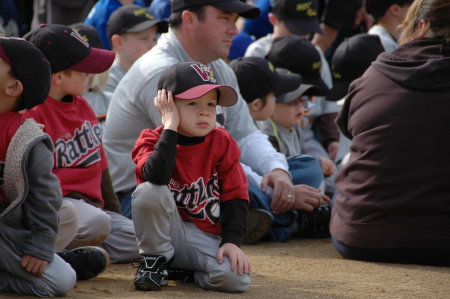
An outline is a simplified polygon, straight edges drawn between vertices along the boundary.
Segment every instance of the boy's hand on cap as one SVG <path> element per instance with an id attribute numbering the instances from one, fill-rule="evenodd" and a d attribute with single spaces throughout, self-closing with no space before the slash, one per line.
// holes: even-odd
<path id="1" fill-rule="evenodd" d="M 180 121 L 179 111 L 173 99 L 172 92 L 167 92 L 163 88 L 162 90 L 158 90 L 157 95 L 154 99 L 154 104 L 157 109 L 160 113 L 162 117 L 162 122 L 164 126 L 164 129 L 169 129 L 175 131 L 177 131 Z"/>

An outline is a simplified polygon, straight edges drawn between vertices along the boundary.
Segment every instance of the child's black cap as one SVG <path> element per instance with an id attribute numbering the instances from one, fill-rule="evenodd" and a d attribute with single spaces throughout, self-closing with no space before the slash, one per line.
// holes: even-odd
<path id="1" fill-rule="evenodd" d="M 89 44 L 74 30 L 68 26 L 55 24 L 44 25 L 26 34 L 24 38 L 32 43 L 39 48 L 49 61 L 51 66 L 51 72 L 54 73 L 65 70 L 72 70 L 87 73 L 101 73 L 109 69 L 114 60 L 115 54 L 114 52 L 97 48 L 91 48 Z"/>
<path id="2" fill-rule="evenodd" d="M 240 92 L 247 103 L 250 103 L 256 99 L 261 98 L 272 92 L 279 94 L 285 93 L 296 89 L 302 82 L 302 77 L 298 74 L 289 73 L 281 74 L 276 71 L 274 66 L 268 61 L 259 57 L 244 57 L 231 61 L 229 65 L 235 73 L 238 81 Z"/>
<path id="3" fill-rule="evenodd" d="M 227 12 L 234 12 L 245 18 L 249 18 L 251 19 L 258 18 L 261 10 L 257 7 L 248 4 L 244 1 L 238 0 L 173 0 L 172 7 L 172 12 L 176 12 L 186 10 L 186 9 L 210 5 Z"/>
<path id="4" fill-rule="evenodd" d="M 218 84 L 213 72 L 209 66 L 194 62 L 182 62 L 169 67 L 161 76 L 158 83 L 158 90 L 165 89 L 172 92 L 173 96 L 178 99 L 183 99 L 188 100 L 198 98 L 212 90 L 219 89 L 218 105 L 225 106 L 233 106 L 237 101 L 237 95 L 235 91 L 232 87 Z"/>
<path id="5" fill-rule="evenodd" d="M 332 62 L 333 78 L 333 87 L 327 96 L 327 100 L 333 101 L 337 101 L 343 98 L 347 94 L 348 88 L 351 82 L 361 76 L 370 65 L 384 49 L 378 36 L 366 34 L 358 34 L 343 41 L 336 50 L 333 56 Z"/>
<path id="6" fill-rule="evenodd" d="M 284 93 L 278 94 L 276 98 L 276 103 L 289 103 L 297 100 L 300 96 L 304 95 L 309 96 L 316 96 L 320 94 L 320 89 L 316 86 L 310 84 L 306 84 L 302 83 L 294 90 Z M 281 74 L 286 74 L 290 72 L 286 69 L 281 68 L 277 68 L 277 72 Z"/>
<path id="7" fill-rule="evenodd" d="M 302 35 L 316 33 L 321 33 L 322 31 L 319 24 L 319 18 L 318 14 L 319 2 L 318 0 L 275 0 L 271 10 L 285 25 L 292 34 Z"/>
<path id="8" fill-rule="evenodd" d="M 288 69 L 290 71 L 301 75 L 303 79 L 303 83 L 310 84 L 318 87 L 321 91 L 320 95 L 322 96 L 328 93 L 329 89 L 321 77 L 321 58 L 319 53 L 315 47 L 310 41 L 295 35 L 289 35 L 274 39 L 270 51 L 266 57 L 271 62 L 277 67 Z"/>
<path id="9" fill-rule="evenodd" d="M 14 73 L 21 82 L 24 88 L 22 96 L 22 101 L 19 102 L 18 110 L 29 109 L 43 102 L 47 96 L 50 88 L 50 65 L 46 58 L 35 46 L 23 39 L 19 38 L 0 38 L 0 58 L 2 59 L 11 66 Z"/>
<path id="10" fill-rule="evenodd" d="M 149 28 L 155 25 L 157 26 L 157 32 L 162 33 L 167 32 L 168 28 L 168 23 L 167 21 L 155 19 L 153 15 L 149 13 L 147 9 L 141 6 L 135 5 L 126 5 L 121 7 L 114 11 L 108 21 L 107 26 L 107 33 L 109 38 L 115 34 L 122 34 L 128 32 L 138 32 Z"/>
<path id="11" fill-rule="evenodd" d="M 96 48 L 102 48 L 102 43 L 98 31 L 94 26 L 82 23 L 76 23 L 69 26 L 69 27 L 73 28 L 76 32 L 80 34 L 80 35 L 84 40 L 88 42 L 91 47 Z"/>

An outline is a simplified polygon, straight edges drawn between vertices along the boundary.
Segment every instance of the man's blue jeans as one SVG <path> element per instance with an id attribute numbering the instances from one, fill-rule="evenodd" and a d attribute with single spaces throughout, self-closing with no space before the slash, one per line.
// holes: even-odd
<path id="1" fill-rule="evenodd" d="M 303 184 L 318 188 L 324 178 L 320 162 L 314 157 L 307 155 L 300 155 L 286 159 L 288 160 L 289 170 L 292 176 L 292 181 L 294 185 Z M 272 214 L 274 218 L 274 226 L 268 238 L 271 241 L 281 242 L 290 239 L 292 233 L 290 227 L 296 219 L 296 211 L 292 210 L 281 214 Z M 250 209 L 255 208 L 263 209 L 272 213 L 272 211 L 270 207 L 272 199 L 270 196 L 262 192 L 260 188 L 253 180 L 249 178 Z"/>

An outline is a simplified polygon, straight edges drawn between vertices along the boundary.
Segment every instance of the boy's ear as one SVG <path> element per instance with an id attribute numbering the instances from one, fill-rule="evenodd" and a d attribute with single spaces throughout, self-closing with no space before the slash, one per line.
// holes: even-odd
<path id="1" fill-rule="evenodd" d="M 18 97 L 22 94 L 23 90 L 23 86 L 22 82 L 16 79 L 12 80 L 9 81 L 7 85 L 5 90 L 5 94 L 12 97 Z"/>
<path id="2" fill-rule="evenodd" d="M 268 16 L 269 22 L 273 25 L 274 25 L 278 22 L 278 18 L 272 13 L 269 13 Z"/>
<path id="3" fill-rule="evenodd" d="M 115 49 L 120 50 L 122 47 L 122 38 L 121 36 L 117 34 L 113 34 L 111 37 L 111 44 L 113 49 Z"/>
<path id="4" fill-rule="evenodd" d="M 63 76 L 62 72 L 55 72 L 57 73 L 52 73 L 51 76 L 51 80 L 52 84 L 58 85 L 62 85 L 61 84 L 63 80 Z"/>
<path id="5" fill-rule="evenodd" d="M 263 102 L 258 98 L 252 101 L 253 102 L 248 103 L 249 110 L 256 112 L 262 109 L 263 105 Z"/>

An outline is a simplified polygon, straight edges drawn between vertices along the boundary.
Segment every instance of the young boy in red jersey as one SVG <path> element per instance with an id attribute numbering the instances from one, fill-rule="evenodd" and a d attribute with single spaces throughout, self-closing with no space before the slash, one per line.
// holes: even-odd
<path id="1" fill-rule="evenodd" d="M 46 98 L 50 85 L 50 66 L 41 52 L 25 40 L 16 38 L 0 38 L 0 291 L 44 297 L 62 296 L 72 289 L 76 281 L 76 275 L 70 266 L 54 252 L 58 230 L 58 214 L 61 204 L 61 193 L 58 180 L 52 173 L 53 159 L 52 155 L 53 145 L 49 136 L 43 132 L 33 120 L 25 120 L 18 111 L 40 104 Z"/>
<path id="2" fill-rule="evenodd" d="M 50 135 L 55 145 L 53 173 L 59 178 L 64 200 L 70 201 L 78 211 L 78 228 L 77 235 L 68 247 L 71 248 L 88 245 L 97 245 L 107 251 L 112 263 L 129 262 L 138 257 L 138 250 L 132 221 L 120 215 L 120 207 L 112 187 L 101 139 L 102 133 L 101 127 L 93 111 L 85 99 L 81 96 L 86 90 L 89 75 L 106 71 L 111 65 L 114 59 L 114 52 L 93 48 L 76 32 L 71 27 L 55 24 L 41 26 L 24 37 L 38 47 L 48 59 L 51 67 L 51 86 L 49 94 L 45 102 L 26 112 L 25 117 L 32 118 L 44 125 L 44 131 Z"/>
<path id="3" fill-rule="evenodd" d="M 216 105 L 227 106 L 235 105 L 237 98 L 236 92 L 229 86 L 218 85 L 212 71 L 208 66 L 197 63 L 185 62 L 174 65 L 166 70 L 161 77 L 158 84 L 158 93 L 154 101 L 162 117 L 163 126 L 154 130 L 148 129 L 143 130 L 132 152 L 132 157 L 137 166 L 136 171 L 138 186 L 132 196 L 133 219 L 143 262 L 137 271 L 134 284 L 138 290 L 159 290 L 170 278 L 168 271 L 170 266 L 193 271 L 195 281 L 201 288 L 227 292 L 244 292 L 251 284 L 250 274 L 251 268 L 249 260 L 240 248 L 241 238 L 247 227 L 248 199 L 247 179 L 239 162 L 240 151 L 237 144 L 224 129 L 216 127 Z"/>

